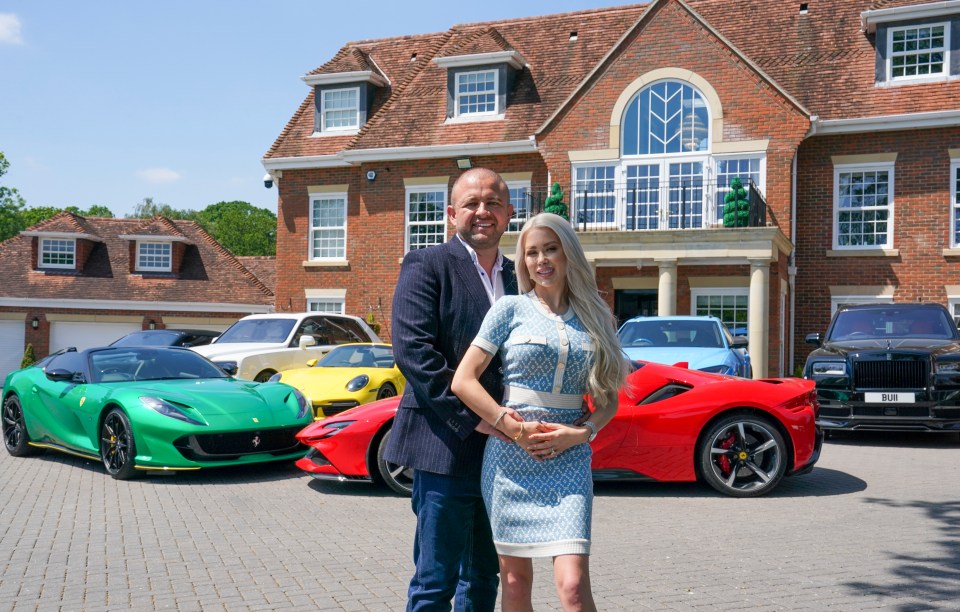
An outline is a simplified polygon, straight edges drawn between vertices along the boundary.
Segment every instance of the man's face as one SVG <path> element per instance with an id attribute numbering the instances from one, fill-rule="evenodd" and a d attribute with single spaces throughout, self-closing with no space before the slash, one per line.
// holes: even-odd
<path id="1" fill-rule="evenodd" d="M 494 174 L 478 173 L 463 178 L 456 186 L 451 196 L 451 205 L 447 208 L 448 215 L 459 236 L 476 251 L 480 251 L 497 248 L 502 234 L 506 231 L 509 221 L 513 214 L 513 209 L 509 201 L 509 192 Z"/>

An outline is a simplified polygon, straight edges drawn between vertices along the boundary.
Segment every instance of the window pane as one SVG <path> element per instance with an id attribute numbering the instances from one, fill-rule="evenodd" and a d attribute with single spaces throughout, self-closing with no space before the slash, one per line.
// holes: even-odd
<path id="1" fill-rule="evenodd" d="M 167 271 L 171 269 L 171 243 L 143 242 L 139 244 L 138 269 L 161 270 Z"/>
<path id="2" fill-rule="evenodd" d="M 311 208 L 311 259 L 346 259 L 346 196 L 341 196 L 314 199 Z"/>
<path id="3" fill-rule="evenodd" d="M 41 239 L 41 265 L 54 267 L 73 267 L 75 264 L 75 241 L 67 239 Z"/>
<path id="4" fill-rule="evenodd" d="M 488 114 L 496 113 L 496 103 L 497 91 L 495 71 L 475 72 L 461 73 L 457 75 L 456 93 L 457 97 L 457 115 Z"/>
<path id="5" fill-rule="evenodd" d="M 445 223 L 446 191 L 424 191 L 422 192 L 409 192 L 407 202 L 408 231 L 407 238 L 408 249 L 413 250 L 443 243 L 446 236 Z"/>

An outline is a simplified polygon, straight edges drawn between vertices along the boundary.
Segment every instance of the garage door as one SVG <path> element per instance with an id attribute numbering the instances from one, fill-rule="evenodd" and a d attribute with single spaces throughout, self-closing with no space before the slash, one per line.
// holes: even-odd
<path id="1" fill-rule="evenodd" d="M 78 350 L 107 345 L 124 335 L 133 331 L 141 331 L 142 325 L 134 323 L 85 322 L 56 321 L 51 323 L 50 340 L 50 352 L 52 353 L 63 348 L 74 347 Z"/>
<path id="2" fill-rule="evenodd" d="M 15 320 L 0 320 L 0 386 L 4 377 L 10 372 L 19 368 L 25 346 L 25 340 L 24 335 L 25 331 L 24 322 Z"/>

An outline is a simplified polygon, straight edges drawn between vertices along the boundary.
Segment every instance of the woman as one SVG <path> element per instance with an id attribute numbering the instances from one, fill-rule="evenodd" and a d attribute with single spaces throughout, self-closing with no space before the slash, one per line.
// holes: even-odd
<path id="1" fill-rule="evenodd" d="M 501 564 L 502 610 L 532 610 L 533 557 L 553 557 L 556 588 L 564 610 L 595 610 L 588 576 L 592 503 L 591 450 L 588 443 L 615 414 L 618 390 L 625 380 L 626 364 L 621 355 L 613 314 L 599 296 L 592 270 L 569 223 L 558 215 L 543 213 L 532 217 L 522 228 L 514 261 L 522 295 L 503 297 L 488 311 L 479 333 L 456 370 L 451 388 L 467 406 L 514 442 L 489 437 L 483 461 L 482 490 Z M 517 411 L 520 421 L 485 392 L 478 379 L 498 351 L 502 351 L 506 405 Z M 583 393 L 591 395 L 595 408 L 589 419 L 579 425 Z"/>

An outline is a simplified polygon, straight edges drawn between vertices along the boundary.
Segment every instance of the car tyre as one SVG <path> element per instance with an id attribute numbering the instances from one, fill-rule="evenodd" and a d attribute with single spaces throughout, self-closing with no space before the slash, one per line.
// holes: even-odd
<path id="1" fill-rule="evenodd" d="M 391 489 L 398 494 L 409 497 L 412 493 L 413 483 L 413 469 L 408 467 L 398 465 L 387 461 L 384 457 L 390 435 L 389 428 L 382 437 L 379 442 L 376 459 L 377 467 L 377 471 L 381 480 Z"/>
<path id="2" fill-rule="evenodd" d="M 270 377 L 277 373 L 276 371 L 267 369 L 258 373 L 254 379 L 254 381 L 260 383 L 264 383 L 269 381 Z"/>
<path id="3" fill-rule="evenodd" d="M 113 408 L 108 412 L 101 426 L 100 447 L 101 458 L 106 470 L 115 480 L 129 480 L 142 475 L 135 467 L 136 449 L 132 426 L 126 414 L 120 408 Z"/>
<path id="4" fill-rule="evenodd" d="M 732 414 L 717 421 L 710 426 L 702 437 L 697 451 L 698 463 L 702 477 L 710 486 L 722 493 L 735 497 L 754 497 L 766 494 L 776 486 L 784 475 L 787 465 L 787 446 L 781 433 L 769 419 L 747 414 Z"/>
<path id="5" fill-rule="evenodd" d="M 30 440 L 26 427 L 21 404 L 18 395 L 12 394 L 3 401 L 2 416 L 3 437 L 7 451 L 11 456 L 20 457 L 35 454 L 36 449 L 30 446 Z"/>
<path id="6" fill-rule="evenodd" d="M 389 383 L 384 383 L 381 387 L 377 395 L 377 400 L 381 400 L 387 398 L 396 396 L 397 394 L 396 390 L 393 385 Z"/>

